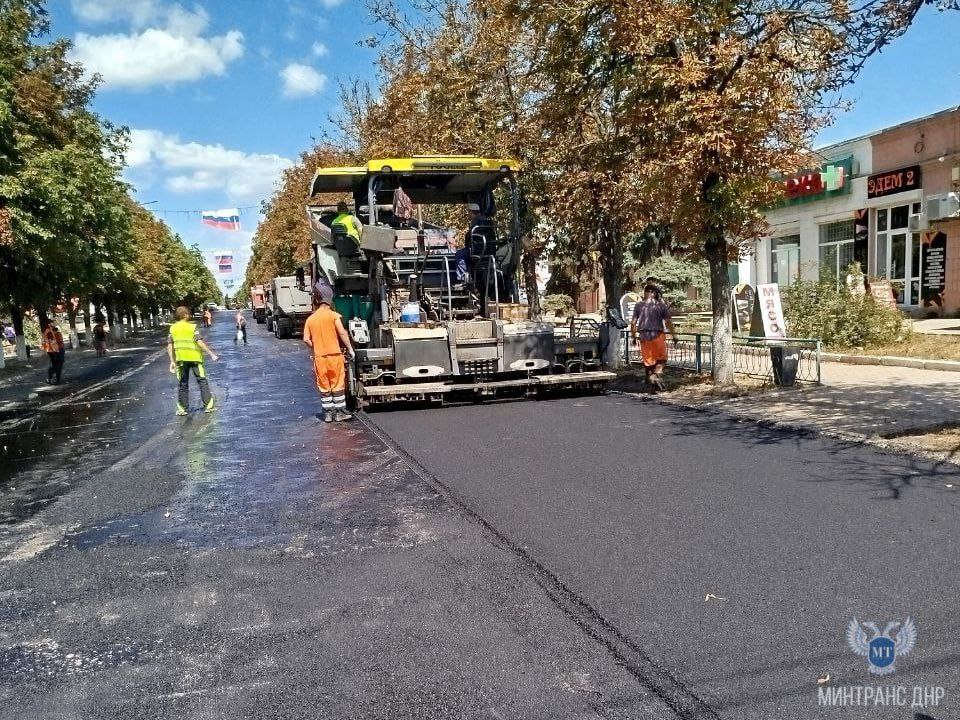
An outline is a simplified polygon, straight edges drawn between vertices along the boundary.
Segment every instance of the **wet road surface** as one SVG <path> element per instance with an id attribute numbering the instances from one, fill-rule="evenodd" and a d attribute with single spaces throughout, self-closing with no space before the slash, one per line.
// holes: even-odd
<path id="1" fill-rule="evenodd" d="M 219 411 L 174 418 L 175 386 L 162 355 L 126 378 L 27 419 L 2 435 L 7 446 L 0 470 L 0 718 L 460 718 L 664 717 L 665 705 L 551 599 L 549 587 L 517 555 L 420 477 L 401 456 L 361 423 L 325 425 L 316 418 L 319 407 L 304 347 L 297 341 L 278 341 L 251 322 L 249 347 L 234 347 L 230 322 L 219 322 L 207 335 L 223 359 L 207 365 Z"/>
<path id="2" fill-rule="evenodd" d="M 908 718 L 910 708 L 820 708 L 816 679 L 830 673 L 832 685 L 879 685 L 844 644 L 843 631 L 851 616 L 883 622 L 913 615 L 920 635 L 914 653 L 898 662 L 897 684 L 946 687 L 946 706 L 926 710 L 934 718 L 957 718 L 960 628 L 956 619 L 958 523 L 955 469 L 614 396 L 378 413 L 351 424 L 323 425 L 307 356 L 298 340 L 278 341 L 250 322 L 250 347 L 232 345 L 232 323 L 222 318 L 207 335 L 223 359 L 207 365 L 219 410 L 174 418 L 175 386 L 163 356 L 119 380 L 4 431 L 0 487 L 0 718 Z"/>

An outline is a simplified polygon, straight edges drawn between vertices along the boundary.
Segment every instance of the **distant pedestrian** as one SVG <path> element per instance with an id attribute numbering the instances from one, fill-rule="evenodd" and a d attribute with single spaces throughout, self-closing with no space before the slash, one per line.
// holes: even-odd
<path id="1" fill-rule="evenodd" d="M 106 345 L 107 337 L 107 333 L 104 326 L 104 318 L 100 316 L 95 317 L 96 323 L 92 329 L 93 337 L 93 343 L 97 357 L 105 357 L 107 350 Z"/>
<path id="2" fill-rule="evenodd" d="M 208 328 L 212 326 L 212 312 L 207 308 L 203 310 L 202 316 L 204 327 Z"/>
<path id="3" fill-rule="evenodd" d="M 16 344 L 16 335 L 15 330 L 12 324 L 6 324 L 4 330 L 4 336 L 7 342 L 12 346 Z"/>
<path id="4" fill-rule="evenodd" d="M 675 344 L 677 339 L 672 320 L 671 312 L 667 304 L 657 298 L 657 287 L 648 283 L 644 288 L 644 298 L 635 305 L 631 325 L 631 337 L 634 344 L 640 346 L 642 360 L 646 373 L 647 381 L 655 391 L 661 391 L 665 389 L 662 377 L 662 373 L 668 358 L 664 328 L 668 329 Z"/>
<path id="5" fill-rule="evenodd" d="M 312 350 L 317 389 L 320 393 L 325 422 L 350 420 L 353 416 L 346 410 L 344 349 L 352 361 L 355 355 L 349 336 L 342 322 L 342 317 L 332 309 L 333 291 L 328 285 L 321 285 L 313 295 L 318 308 L 306 321 L 303 333 L 303 340 Z"/>
<path id="6" fill-rule="evenodd" d="M 40 322 L 42 331 L 42 349 L 47 353 L 50 360 L 50 365 L 48 369 L 48 383 L 55 384 L 61 384 L 63 366 L 65 361 L 65 345 L 63 337 L 58 326 L 45 316 L 41 316 Z"/>
<path id="7" fill-rule="evenodd" d="M 247 330 L 245 318 L 242 312 L 238 310 L 235 317 L 237 330 L 238 331 L 234 339 L 234 343 L 237 344 L 238 340 L 242 338 L 243 344 L 247 346 Z"/>
<path id="8" fill-rule="evenodd" d="M 215 362 L 219 358 L 202 339 L 194 323 L 189 321 L 190 313 L 188 308 L 181 306 L 176 309 L 177 321 L 171 326 L 167 346 L 171 372 L 176 373 L 179 381 L 178 393 L 177 416 L 187 415 L 189 404 L 189 383 L 190 373 L 194 374 L 199 385 L 204 411 L 209 413 L 214 410 L 214 401 L 205 372 L 202 351 L 207 353 Z"/>

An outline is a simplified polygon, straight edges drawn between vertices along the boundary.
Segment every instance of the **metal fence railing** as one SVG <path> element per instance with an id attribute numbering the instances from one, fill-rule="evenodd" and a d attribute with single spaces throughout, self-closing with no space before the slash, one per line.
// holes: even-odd
<path id="1" fill-rule="evenodd" d="M 732 349 L 735 372 L 744 375 L 774 381 L 774 353 L 790 356 L 796 350 L 798 357 L 796 380 L 802 383 L 821 384 L 820 360 L 821 343 L 818 339 L 802 338 L 789 338 L 774 340 L 764 338 L 734 336 Z M 700 374 L 711 374 L 713 369 L 713 347 L 711 335 L 702 333 L 677 333 L 678 343 L 674 343 L 668 339 L 668 366 L 691 371 Z M 631 345 L 628 331 L 624 331 L 623 340 L 625 359 L 630 363 L 641 364 L 640 349 Z"/>

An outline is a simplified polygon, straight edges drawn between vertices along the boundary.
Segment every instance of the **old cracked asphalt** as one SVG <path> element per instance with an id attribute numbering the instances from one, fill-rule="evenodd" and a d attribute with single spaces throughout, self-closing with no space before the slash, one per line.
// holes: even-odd
<path id="1" fill-rule="evenodd" d="M 959 474 L 956 469 L 878 451 L 611 395 L 373 414 L 354 424 L 325 426 L 315 416 L 319 409 L 306 356 L 298 341 L 277 341 L 251 322 L 249 347 L 233 347 L 230 319 L 221 319 L 208 335 L 224 358 L 208 368 L 220 406 L 215 414 L 173 418 L 174 387 L 164 360 L 146 352 L 147 364 L 124 379 L 40 412 L 4 419 L 0 469 L 0 718 L 909 718 L 914 708 L 826 708 L 817 705 L 817 679 L 830 675 L 829 686 L 882 684 L 844 644 L 844 629 L 852 616 L 879 622 L 914 617 L 919 637 L 914 653 L 898 661 L 896 684 L 945 687 L 942 705 L 922 710 L 934 719 L 959 717 L 960 621 L 956 620 Z"/>

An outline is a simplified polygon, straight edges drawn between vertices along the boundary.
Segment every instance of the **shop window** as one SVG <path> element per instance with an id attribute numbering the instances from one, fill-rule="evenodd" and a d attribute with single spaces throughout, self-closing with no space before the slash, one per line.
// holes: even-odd
<path id="1" fill-rule="evenodd" d="M 771 239 L 771 282 L 785 287 L 789 286 L 798 278 L 800 266 L 800 235 L 790 235 Z"/>
<path id="2" fill-rule="evenodd" d="M 897 303 L 903 305 L 916 305 L 919 301 L 920 285 L 921 253 L 920 234 L 908 232 L 909 214 L 921 211 L 922 203 L 914 203 L 876 210 L 877 228 L 875 236 L 875 256 L 874 273 L 877 277 L 889 279 L 894 287 Z M 889 215 L 889 225 L 886 220 Z"/>
<path id="3" fill-rule="evenodd" d="M 820 235 L 819 260 L 819 277 L 821 281 L 837 283 L 838 288 L 846 274 L 846 269 L 855 259 L 855 252 L 854 243 L 855 229 L 853 220 L 847 220 L 821 225 L 819 229 Z"/>

